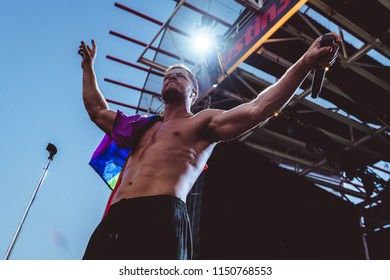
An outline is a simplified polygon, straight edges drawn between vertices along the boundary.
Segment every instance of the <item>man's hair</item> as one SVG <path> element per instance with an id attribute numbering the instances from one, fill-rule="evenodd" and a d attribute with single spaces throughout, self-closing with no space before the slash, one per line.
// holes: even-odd
<path id="1" fill-rule="evenodd" d="M 185 70 L 189 75 L 192 81 L 194 88 L 196 94 L 198 94 L 199 88 L 197 80 L 195 76 L 192 71 L 191 71 L 189 67 L 188 67 L 184 64 L 174 64 L 170 66 L 165 70 L 165 74 L 171 70 L 174 69 L 179 68 Z"/>

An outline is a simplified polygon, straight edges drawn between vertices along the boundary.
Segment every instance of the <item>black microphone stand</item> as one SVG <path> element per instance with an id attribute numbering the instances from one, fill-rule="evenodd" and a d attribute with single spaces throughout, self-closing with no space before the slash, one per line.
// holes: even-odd
<path id="1" fill-rule="evenodd" d="M 48 161 L 45 166 L 43 170 L 43 172 L 39 180 L 31 198 L 25 211 L 13 237 L 10 244 L 4 257 L 4 260 L 8 260 L 11 254 L 16 241 L 17 241 L 18 237 L 23 226 L 30 209 L 41 186 L 42 183 L 45 178 L 50 164 L 53 159 L 54 155 L 57 153 L 57 149 L 53 144 L 49 143 L 46 149 L 50 154 L 48 158 Z"/>

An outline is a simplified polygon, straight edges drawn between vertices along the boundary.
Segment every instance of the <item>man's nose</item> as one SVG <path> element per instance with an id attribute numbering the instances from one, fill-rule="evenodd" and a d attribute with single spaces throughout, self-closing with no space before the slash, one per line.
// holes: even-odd
<path id="1" fill-rule="evenodd" d="M 173 79 L 177 80 L 177 77 L 175 73 L 171 73 L 173 74 L 170 74 L 168 79 L 170 80 Z"/>

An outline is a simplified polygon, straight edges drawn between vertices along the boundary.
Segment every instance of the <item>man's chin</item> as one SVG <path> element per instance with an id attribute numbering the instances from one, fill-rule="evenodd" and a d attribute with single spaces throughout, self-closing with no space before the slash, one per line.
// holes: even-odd
<path id="1" fill-rule="evenodd" d="M 163 98 L 164 103 L 167 104 L 179 104 L 184 102 L 186 101 L 182 99 L 184 98 L 169 96 L 171 97 L 167 97 Z"/>
<path id="2" fill-rule="evenodd" d="M 180 92 L 173 88 L 171 89 L 166 89 L 164 93 L 163 91 L 162 98 L 165 103 L 175 103 L 183 99 L 183 97 Z"/>

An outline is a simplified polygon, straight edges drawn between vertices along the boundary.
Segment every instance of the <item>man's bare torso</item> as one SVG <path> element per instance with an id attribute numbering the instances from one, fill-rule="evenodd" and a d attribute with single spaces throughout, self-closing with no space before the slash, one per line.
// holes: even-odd
<path id="1" fill-rule="evenodd" d="M 143 134 L 138 145 L 127 161 L 122 174 L 122 180 L 115 195 L 112 200 L 112 204 L 124 198 L 130 198 L 155 195 L 170 195 L 182 199 L 185 203 L 187 195 L 203 169 L 215 145 L 207 135 L 206 129 L 205 118 L 198 115 L 190 118 L 180 118 L 164 121 L 158 121 L 149 129 Z"/>

